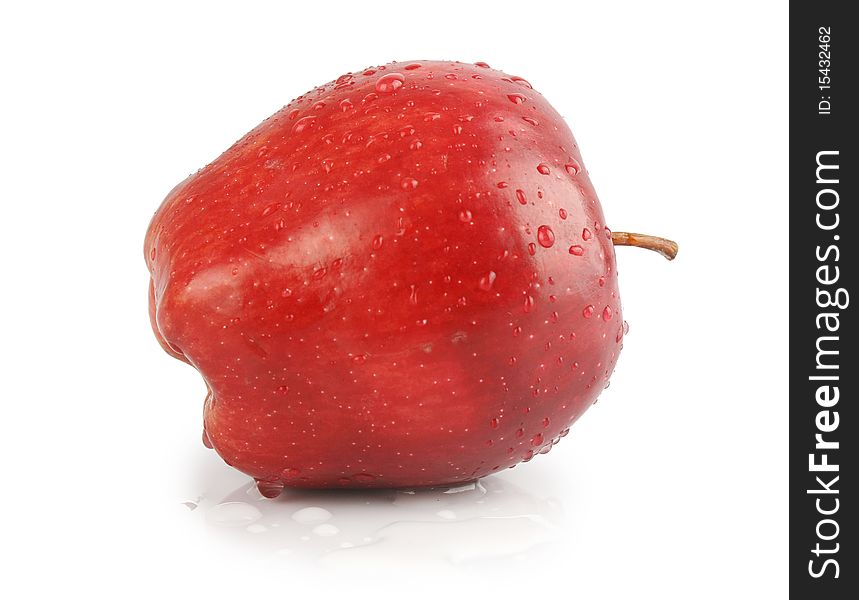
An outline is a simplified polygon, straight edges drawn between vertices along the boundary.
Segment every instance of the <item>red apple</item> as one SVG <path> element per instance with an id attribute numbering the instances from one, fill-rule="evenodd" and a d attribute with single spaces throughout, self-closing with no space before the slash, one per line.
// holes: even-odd
<path id="1" fill-rule="evenodd" d="M 227 463 L 257 479 L 263 493 L 272 497 L 288 487 L 376 487 L 431 486 L 472 480 L 547 452 L 596 399 L 614 369 L 624 333 L 611 234 L 573 136 L 561 117 L 527 81 L 478 64 L 419 61 L 391 64 L 343 76 L 300 97 L 263 122 L 214 161 L 173 189 L 152 219 L 144 246 L 151 277 L 150 312 L 155 333 L 166 351 L 198 368 L 210 391 L 205 401 L 204 438 Z M 615 243 L 643 245 L 673 255 L 677 247 L 661 239 L 616 233 Z"/>

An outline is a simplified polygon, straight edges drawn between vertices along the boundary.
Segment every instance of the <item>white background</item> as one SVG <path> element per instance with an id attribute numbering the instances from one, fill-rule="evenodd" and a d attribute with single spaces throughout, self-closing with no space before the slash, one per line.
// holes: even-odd
<path id="1" fill-rule="evenodd" d="M 786 7 L 777 2 L 434 2 L 424 3 L 139 3 L 20 3 L 0 9 L 2 168 L 2 436 L 2 596 L 12 598 L 81 595 L 89 597 L 267 598 L 333 592 L 349 598 L 379 597 L 778 598 L 787 596 L 787 222 L 788 80 Z M 302 497 L 272 505 L 245 494 L 248 503 L 265 511 L 254 527 L 219 525 L 215 504 L 240 497 L 248 479 L 225 466 L 199 443 L 204 385 L 194 370 L 162 353 L 148 328 L 142 239 L 150 217 L 170 188 L 295 96 L 344 72 L 390 61 L 424 58 L 482 61 L 528 79 L 568 119 L 612 227 L 675 237 L 682 249 L 674 264 L 632 248 L 618 250 L 620 284 L 631 331 L 610 388 L 552 453 L 485 481 L 485 488 L 459 495 Z M 327 506 L 340 533 L 324 539 L 290 515 L 303 505 Z M 325 554 L 351 536 L 358 542 L 382 526 L 384 539 L 368 548 Z M 507 519 L 467 518 L 482 510 Z"/>

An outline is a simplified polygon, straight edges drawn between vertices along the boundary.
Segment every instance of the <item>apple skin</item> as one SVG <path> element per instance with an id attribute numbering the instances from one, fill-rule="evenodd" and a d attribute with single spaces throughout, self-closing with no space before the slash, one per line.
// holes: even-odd
<path id="1" fill-rule="evenodd" d="M 285 487 L 329 488 L 433 486 L 473 480 L 546 452 L 597 398 L 615 366 L 624 333 L 611 235 L 572 134 L 558 113 L 526 81 L 479 64 L 417 61 L 390 64 L 343 76 L 294 100 L 170 192 L 150 223 L 144 252 L 151 275 L 150 312 L 156 337 L 168 353 L 193 365 L 205 379 L 204 439 L 230 465 L 256 478 L 263 493 L 272 497 Z"/>

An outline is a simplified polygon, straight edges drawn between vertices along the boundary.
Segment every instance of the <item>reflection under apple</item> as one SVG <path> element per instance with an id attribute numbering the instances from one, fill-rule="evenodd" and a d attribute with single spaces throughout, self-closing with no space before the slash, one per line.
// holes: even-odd
<path id="1" fill-rule="evenodd" d="M 262 497 L 251 479 L 226 493 L 210 493 L 184 503 L 197 515 L 202 514 L 208 527 L 223 538 L 249 544 L 270 558 L 313 561 L 327 565 L 352 566 L 384 560 L 388 562 L 436 562 L 451 565 L 474 564 L 486 559 L 525 559 L 539 554 L 557 540 L 562 528 L 563 508 L 556 500 L 540 498 L 507 481 L 503 476 L 492 476 L 455 487 L 406 490 L 287 490 L 276 501 Z"/>

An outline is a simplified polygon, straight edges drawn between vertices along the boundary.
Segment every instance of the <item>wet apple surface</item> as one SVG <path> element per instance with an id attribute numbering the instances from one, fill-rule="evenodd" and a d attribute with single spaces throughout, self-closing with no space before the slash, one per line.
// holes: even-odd
<path id="1" fill-rule="evenodd" d="M 204 439 L 228 464 L 256 478 L 263 494 L 274 497 L 285 487 L 418 487 L 469 481 L 547 452 L 596 399 L 614 370 L 625 332 L 616 274 L 613 238 L 571 132 L 556 111 L 527 81 L 478 64 L 419 61 L 390 64 L 343 76 L 300 97 L 262 123 L 215 160 L 172 190 L 153 218 L 146 236 L 145 255 L 151 275 L 150 312 L 155 332 L 165 351 L 199 369 L 210 391 L 204 403 Z M 677 245 L 637 234 L 615 234 L 614 243 L 645 246 L 673 256 Z"/>

